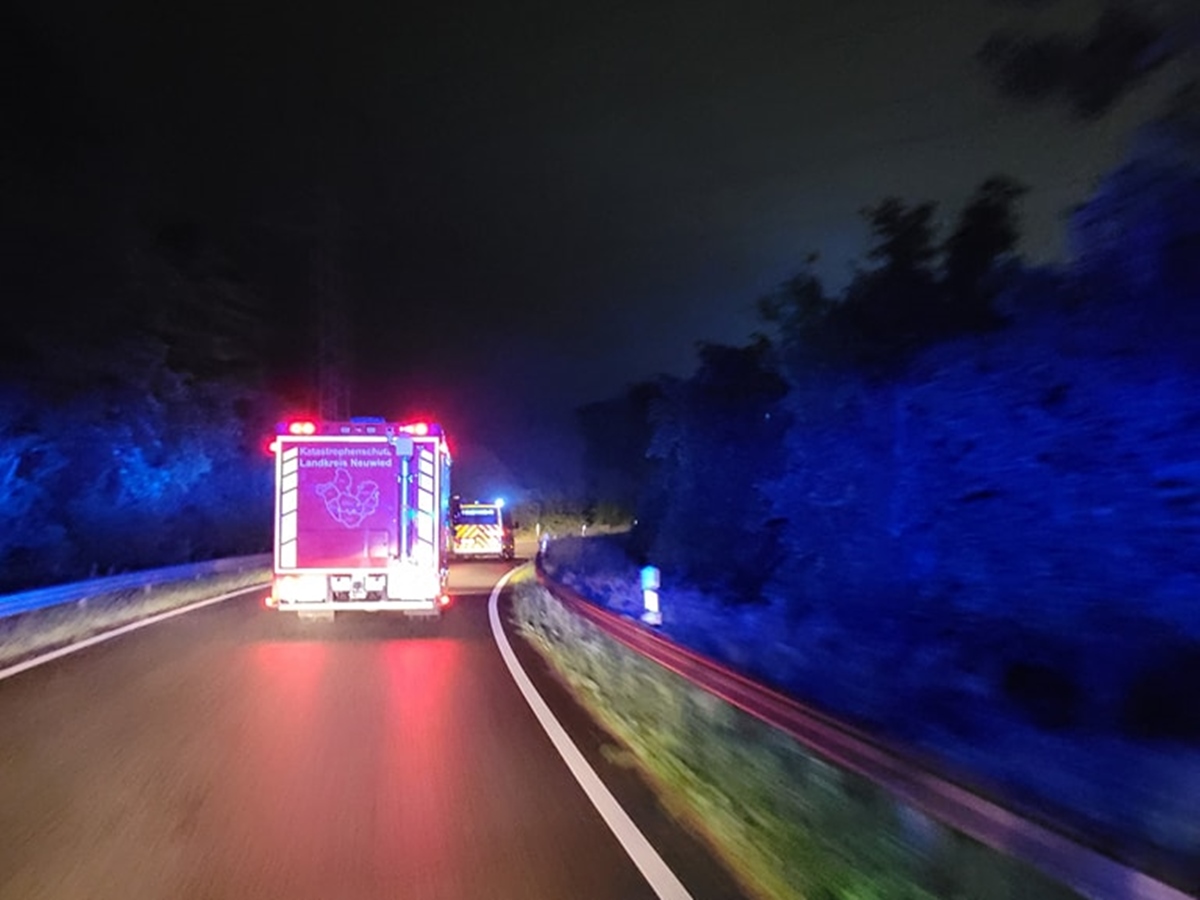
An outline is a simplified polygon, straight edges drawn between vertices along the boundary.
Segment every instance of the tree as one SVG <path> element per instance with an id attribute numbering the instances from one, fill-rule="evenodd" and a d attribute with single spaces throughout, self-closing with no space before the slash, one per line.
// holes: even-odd
<path id="1" fill-rule="evenodd" d="M 1027 188 L 1007 176 L 999 175 L 988 179 L 980 185 L 961 212 L 954 232 L 943 245 L 944 261 L 944 284 L 949 298 L 967 323 L 983 323 L 990 317 L 990 295 L 985 280 L 995 263 L 1016 249 L 1020 235 L 1016 203 L 1027 192 Z"/>
<path id="2" fill-rule="evenodd" d="M 267 349 L 268 319 L 263 299 L 252 290 L 226 251 L 201 226 L 190 222 L 173 222 L 161 227 L 148 245 L 136 247 L 130 254 L 132 287 L 131 312 L 135 326 L 163 341 L 169 349 L 168 364 L 173 368 L 204 378 L 234 378 L 244 381 L 258 381 Z"/>
<path id="3" fill-rule="evenodd" d="M 789 386 L 774 367 L 774 351 L 764 338 L 742 348 L 705 343 L 699 347 L 700 365 L 693 377 L 682 381 L 664 380 L 652 411 L 654 430 L 648 453 L 658 463 L 638 511 L 639 526 L 654 562 L 703 587 L 718 589 L 730 599 L 754 600 L 771 569 L 777 547 L 768 503 L 759 486 L 779 473 L 784 461 L 781 439 L 787 419 L 778 407 Z"/>
<path id="4" fill-rule="evenodd" d="M 937 318 L 938 290 L 937 276 L 933 265 L 937 257 L 934 226 L 935 204 L 927 202 L 910 205 L 893 196 L 861 211 L 875 239 L 867 257 L 881 264 L 877 268 L 861 272 L 849 286 L 844 302 L 834 311 L 833 325 L 846 329 L 857 342 L 859 358 L 890 358 L 925 340 L 930 330 L 930 321 Z"/>
<path id="5" fill-rule="evenodd" d="M 1183 58 L 1200 43 L 1200 17 L 1189 0 L 1163 3 L 1110 2 L 1083 34 L 1055 33 L 1036 37 L 1021 31 L 1007 31 L 990 36 L 976 55 L 993 84 L 1004 95 L 1023 102 L 1063 102 L 1073 115 L 1086 120 L 1099 118 L 1168 63 Z"/>
<path id="6" fill-rule="evenodd" d="M 67 464 L 59 446 L 39 433 L 38 418 L 43 412 L 38 399 L 22 388 L 0 383 L 0 564 L 0 593 L 21 590 L 39 581 L 64 578 L 74 549 L 60 509 L 55 508 L 48 487 L 60 477 Z"/>
<path id="7" fill-rule="evenodd" d="M 634 385 L 617 398 L 587 404 L 576 412 L 584 443 L 584 455 L 588 494 L 599 503 L 632 510 L 649 465 L 646 454 L 651 432 L 649 418 L 651 405 L 662 396 L 662 387 L 658 382 L 649 381 Z"/>
<path id="8" fill-rule="evenodd" d="M 882 262 L 885 271 L 906 274 L 927 274 L 937 252 L 934 246 L 934 231 L 933 218 L 937 207 L 931 201 L 910 206 L 897 197 L 888 197 L 876 205 L 862 210 L 861 214 L 867 222 L 876 242 L 868 252 L 868 258 Z"/>
<path id="9" fill-rule="evenodd" d="M 778 286 L 774 291 L 759 298 L 756 305 L 759 316 L 775 333 L 777 342 L 785 357 L 791 359 L 801 356 L 811 357 L 814 350 L 828 349 L 830 315 L 837 300 L 827 295 L 823 285 L 812 269 L 818 258 L 815 253 L 808 256 L 802 270 Z"/>

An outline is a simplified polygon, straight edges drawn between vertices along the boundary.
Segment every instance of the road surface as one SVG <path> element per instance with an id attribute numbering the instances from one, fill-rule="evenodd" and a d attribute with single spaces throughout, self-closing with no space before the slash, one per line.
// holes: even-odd
<path id="1" fill-rule="evenodd" d="M 566 768 L 504 666 L 487 622 L 487 593 L 509 564 L 476 562 L 456 565 L 452 578 L 453 607 L 440 623 L 351 614 L 331 623 L 304 623 L 262 608 L 263 589 L 146 628 L 0 681 L 0 897 L 4 900 L 141 900 L 440 898 L 448 900 L 637 900 L 656 896 Z M 704 846 L 669 819 L 634 773 L 606 763 L 605 735 L 587 720 L 524 644 L 511 639 L 536 686 L 625 809 L 695 900 L 741 897 L 728 874 L 712 862 Z"/>

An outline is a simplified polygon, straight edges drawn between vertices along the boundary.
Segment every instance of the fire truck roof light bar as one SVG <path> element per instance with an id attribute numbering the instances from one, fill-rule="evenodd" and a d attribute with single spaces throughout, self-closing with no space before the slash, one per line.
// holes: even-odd
<path id="1" fill-rule="evenodd" d="M 416 437 L 443 436 L 443 431 L 440 425 L 423 421 L 403 424 L 371 420 L 352 420 L 348 422 L 317 422 L 310 420 L 297 420 L 276 424 L 276 434 L 298 437 L 325 435 L 381 435 L 406 434 Z"/>

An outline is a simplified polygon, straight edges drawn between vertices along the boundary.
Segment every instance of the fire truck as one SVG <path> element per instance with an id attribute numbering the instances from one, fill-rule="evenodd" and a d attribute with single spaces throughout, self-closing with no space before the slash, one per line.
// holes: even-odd
<path id="1" fill-rule="evenodd" d="M 515 558 L 514 525 L 502 501 L 492 502 L 463 502 L 455 497 L 452 501 L 453 535 L 453 553 L 456 558 L 475 557 L 493 557 L 509 560 Z"/>
<path id="2" fill-rule="evenodd" d="M 267 606 L 309 618 L 331 619 L 336 611 L 398 611 L 408 615 L 437 616 L 450 603 L 447 582 L 452 537 L 449 512 L 451 455 L 440 425 L 428 423 L 398 423 L 361 418 L 343 422 L 295 421 L 278 424 L 272 446 L 275 467 L 274 578 Z"/>

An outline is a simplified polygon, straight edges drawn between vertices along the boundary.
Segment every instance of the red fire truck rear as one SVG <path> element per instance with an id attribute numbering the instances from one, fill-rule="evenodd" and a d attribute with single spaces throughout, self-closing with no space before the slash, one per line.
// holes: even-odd
<path id="1" fill-rule="evenodd" d="M 279 424 L 273 446 L 275 462 L 274 579 L 268 606 L 300 614 L 301 618 L 330 618 L 339 610 L 381 611 L 392 610 L 411 615 L 438 615 L 449 602 L 447 584 L 451 531 L 449 514 L 451 457 L 441 426 L 428 423 L 393 423 L 378 419 L 353 419 L 347 422 L 299 421 Z"/>

